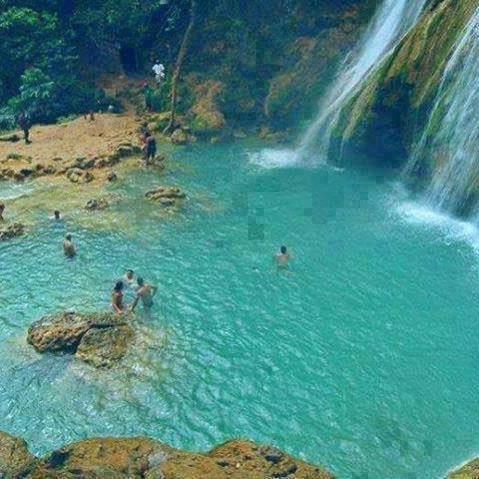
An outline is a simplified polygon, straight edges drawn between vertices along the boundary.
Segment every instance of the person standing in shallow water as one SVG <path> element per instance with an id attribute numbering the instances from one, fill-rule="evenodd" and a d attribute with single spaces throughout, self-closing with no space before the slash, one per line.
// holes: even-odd
<path id="1" fill-rule="evenodd" d="M 280 249 L 280 252 L 276 254 L 275 258 L 278 268 L 287 268 L 290 262 L 291 258 L 291 256 L 286 246 L 282 245 Z"/>
<path id="2" fill-rule="evenodd" d="M 154 160 L 156 156 L 157 148 L 156 139 L 152 136 L 150 132 L 146 132 L 145 135 L 145 165 L 149 165 L 150 161 L 150 160 Z"/>
<path id="3" fill-rule="evenodd" d="M 124 285 L 122 281 L 118 281 L 115 285 L 112 293 L 111 302 L 113 309 L 117 315 L 122 315 L 125 310 L 125 306 L 123 300 L 124 296 L 123 295 L 123 291 Z"/>
<path id="4" fill-rule="evenodd" d="M 149 284 L 145 284 L 144 280 L 138 276 L 137 281 L 138 286 L 137 295 L 132 305 L 131 309 L 132 313 L 135 309 L 140 299 L 142 300 L 143 305 L 145 309 L 150 309 L 153 305 L 153 299 L 158 289 L 157 287 Z"/>
<path id="5" fill-rule="evenodd" d="M 76 255 L 76 249 L 72 239 L 72 235 L 71 234 L 67 234 L 63 243 L 63 247 L 65 255 L 68 258 L 74 258 Z"/>
<path id="6" fill-rule="evenodd" d="M 5 209 L 5 205 L 4 203 L 0 203 L 0 222 L 4 222 L 5 221 L 3 216 Z"/>

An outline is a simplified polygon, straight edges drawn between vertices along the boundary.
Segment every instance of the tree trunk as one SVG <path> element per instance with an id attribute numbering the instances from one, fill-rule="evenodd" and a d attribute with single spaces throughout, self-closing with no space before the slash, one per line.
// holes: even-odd
<path id="1" fill-rule="evenodd" d="M 197 0 L 191 0 L 190 9 L 190 17 L 188 26 L 185 32 L 175 65 L 175 70 L 172 78 L 171 101 L 171 114 L 169 123 L 164 131 L 165 134 L 170 133 L 174 130 L 176 121 L 177 94 L 178 88 L 178 84 L 183 64 L 185 59 L 191 42 L 192 32 L 196 22 Z"/>

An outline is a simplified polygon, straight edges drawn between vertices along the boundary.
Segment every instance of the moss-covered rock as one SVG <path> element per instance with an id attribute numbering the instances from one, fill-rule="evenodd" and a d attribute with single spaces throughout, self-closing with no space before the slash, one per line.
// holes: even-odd
<path id="1" fill-rule="evenodd" d="M 425 127 L 431 107 L 439 88 L 443 72 L 454 46 L 477 7 L 477 0 L 442 0 L 429 2 L 426 12 L 416 26 L 403 40 L 384 64 L 370 79 L 342 113 L 340 121 L 334 133 L 335 138 L 340 140 L 345 151 L 363 154 L 376 159 L 379 163 L 397 166 L 408 158 L 412 147 Z"/>

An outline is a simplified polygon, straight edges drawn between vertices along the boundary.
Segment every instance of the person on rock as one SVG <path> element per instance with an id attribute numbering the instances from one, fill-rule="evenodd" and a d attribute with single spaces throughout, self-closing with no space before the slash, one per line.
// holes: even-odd
<path id="1" fill-rule="evenodd" d="M 113 309 L 117 315 L 122 315 L 126 309 L 123 300 L 124 296 L 123 294 L 124 284 L 122 281 L 118 281 L 115 285 L 112 293 L 111 302 Z"/>
<path id="2" fill-rule="evenodd" d="M 153 72 L 154 72 L 156 81 L 159 86 L 162 82 L 165 78 L 165 68 L 163 64 L 161 64 L 159 60 L 158 60 L 152 68 Z"/>
<path id="3" fill-rule="evenodd" d="M 29 137 L 32 124 L 28 114 L 26 112 L 22 112 L 18 117 L 17 122 L 24 134 L 24 140 L 26 144 L 30 144 L 31 142 Z"/>
<path id="4" fill-rule="evenodd" d="M 142 299 L 143 307 L 148 310 L 153 306 L 153 299 L 159 287 L 144 283 L 143 278 L 138 277 L 137 282 L 138 286 L 137 295 L 132 305 L 131 309 L 132 313 L 135 309 L 140 299 Z"/>
<path id="5" fill-rule="evenodd" d="M 67 234 L 63 243 L 63 247 L 65 255 L 68 258 L 74 258 L 76 255 L 76 248 L 73 242 L 71 234 Z"/>

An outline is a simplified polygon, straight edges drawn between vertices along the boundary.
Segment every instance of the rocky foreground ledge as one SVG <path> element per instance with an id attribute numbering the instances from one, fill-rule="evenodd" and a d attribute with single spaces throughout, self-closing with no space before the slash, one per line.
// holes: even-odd
<path id="1" fill-rule="evenodd" d="M 89 479 L 269 479 L 277 478 L 294 479 L 335 479 L 327 471 L 294 458 L 273 447 L 259 445 L 246 441 L 232 441 L 220 446 L 205 454 L 191 453 L 175 449 L 156 441 L 146 438 L 115 439 L 109 438 L 87 440 L 70 445 L 56 451 L 43 458 L 38 458 L 31 454 L 25 441 L 5 433 L 0 433 L 0 477 L 7 479 L 72 479 L 76 478 Z"/>

